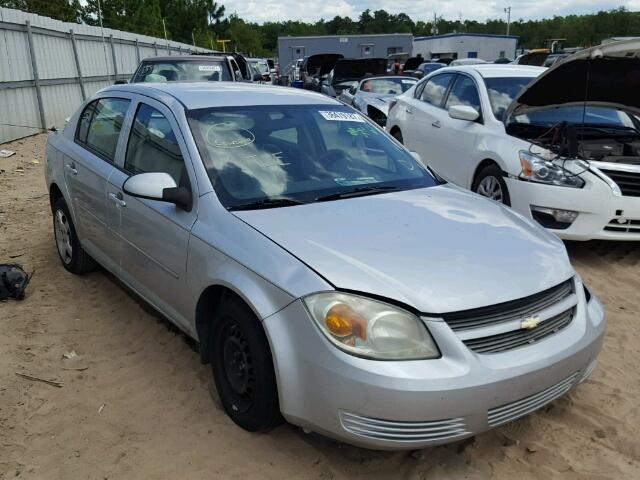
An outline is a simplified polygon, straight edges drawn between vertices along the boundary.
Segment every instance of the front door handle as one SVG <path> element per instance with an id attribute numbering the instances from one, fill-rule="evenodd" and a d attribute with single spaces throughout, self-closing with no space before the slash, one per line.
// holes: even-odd
<path id="1" fill-rule="evenodd" d="M 437 120 L 432 123 L 433 128 L 434 127 L 437 128 L 441 128 L 441 124 L 439 120 L 438 122 Z"/>
<path id="2" fill-rule="evenodd" d="M 118 193 L 110 193 L 109 195 L 111 199 L 115 202 L 117 206 L 122 207 L 126 207 L 126 203 L 123 199 L 122 195 L 119 191 Z"/>
<path id="3" fill-rule="evenodd" d="M 65 167 L 71 174 L 75 176 L 76 175 L 78 174 L 78 170 L 75 168 L 75 164 L 71 163 L 73 164 L 66 164 Z"/>

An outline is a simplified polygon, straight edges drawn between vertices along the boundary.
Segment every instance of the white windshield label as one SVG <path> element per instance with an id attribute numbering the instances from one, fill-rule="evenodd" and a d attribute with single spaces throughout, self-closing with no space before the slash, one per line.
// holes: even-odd
<path id="1" fill-rule="evenodd" d="M 327 120 L 334 121 L 348 121 L 353 122 L 366 123 L 362 116 L 356 113 L 352 113 L 335 111 L 319 111 L 323 118 Z"/>
<path id="2" fill-rule="evenodd" d="M 200 70 L 198 71 L 212 72 L 216 71 L 217 72 L 221 71 L 221 67 L 218 65 L 199 65 L 198 69 Z"/>

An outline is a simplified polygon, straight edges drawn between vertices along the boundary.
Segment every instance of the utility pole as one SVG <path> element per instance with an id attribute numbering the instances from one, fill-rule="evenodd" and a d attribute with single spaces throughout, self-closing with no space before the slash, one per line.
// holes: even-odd
<path id="1" fill-rule="evenodd" d="M 504 12 L 507 13 L 507 28 L 506 35 L 509 35 L 510 31 L 510 20 L 511 10 L 511 6 L 504 8 Z"/>
<path id="2" fill-rule="evenodd" d="M 192 32 L 192 45 L 195 46 L 195 39 L 193 29 Z"/>
<path id="3" fill-rule="evenodd" d="M 431 30 L 432 35 L 438 35 L 437 20 L 438 22 L 437 14 L 438 13 L 434 12 L 434 17 L 433 24 Z"/>
<path id="4" fill-rule="evenodd" d="M 222 44 L 222 51 L 225 52 L 226 52 L 226 45 L 232 40 L 228 39 L 223 39 L 225 40 L 217 40 L 217 43 Z"/>
<path id="5" fill-rule="evenodd" d="M 163 17 L 162 20 L 164 35 L 165 41 L 168 41 L 167 36 L 167 34 L 165 20 Z"/>

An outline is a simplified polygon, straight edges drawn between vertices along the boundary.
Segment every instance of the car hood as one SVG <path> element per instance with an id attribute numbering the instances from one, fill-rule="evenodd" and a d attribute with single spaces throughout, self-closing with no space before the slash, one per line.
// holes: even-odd
<path id="1" fill-rule="evenodd" d="M 380 58 L 374 58 L 370 59 L 342 59 L 336 62 L 334 69 L 333 83 L 335 84 L 349 80 L 357 80 L 363 78 L 366 74 L 377 75 L 386 73 L 387 60 Z"/>
<path id="2" fill-rule="evenodd" d="M 391 299 L 408 305 L 421 312 L 438 314 L 490 305 L 528 296 L 560 283 L 574 275 L 564 245 L 559 239 L 500 204 L 450 185 L 281 208 L 232 212 L 238 217 L 294 255 L 338 289 L 360 292 Z"/>
<path id="3" fill-rule="evenodd" d="M 307 59 L 306 66 L 306 70 L 309 75 L 314 74 L 318 68 L 320 69 L 319 76 L 327 75 L 334 67 L 337 61 L 343 58 L 343 54 L 317 54 L 311 56 Z"/>
<path id="4" fill-rule="evenodd" d="M 640 114 L 640 40 L 630 40 L 593 47 L 576 53 L 558 62 L 535 79 L 516 97 L 508 109 L 504 117 L 506 124 L 512 118 L 530 111 L 574 105 L 607 106 L 615 108 L 626 107 Z"/>

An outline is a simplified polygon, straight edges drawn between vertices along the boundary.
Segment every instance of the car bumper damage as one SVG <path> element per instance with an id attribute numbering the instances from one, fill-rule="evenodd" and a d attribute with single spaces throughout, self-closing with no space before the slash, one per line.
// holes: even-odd
<path id="1" fill-rule="evenodd" d="M 349 355 L 332 346 L 315 327 L 300 300 L 264 320 L 277 370 L 281 412 L 290 423 L 332 438 L 367 448 L 380 449 L 399 449 L 418 448 L 450 442 L 469 437 L 529 414 L 568 392 L 592 373 L 602 343 L 605 324 L 602 304 L 593 296 L 587 303 L 581 282 L 576 280 L 577 302 L 571 324 L 536 343 L 493 354 L 475 353 L 463 341 L 464 335 L 457 333 L 442 319 L 423 319 L 442 353 L 440 359 L 413 361 L 375 361 Z"/>

